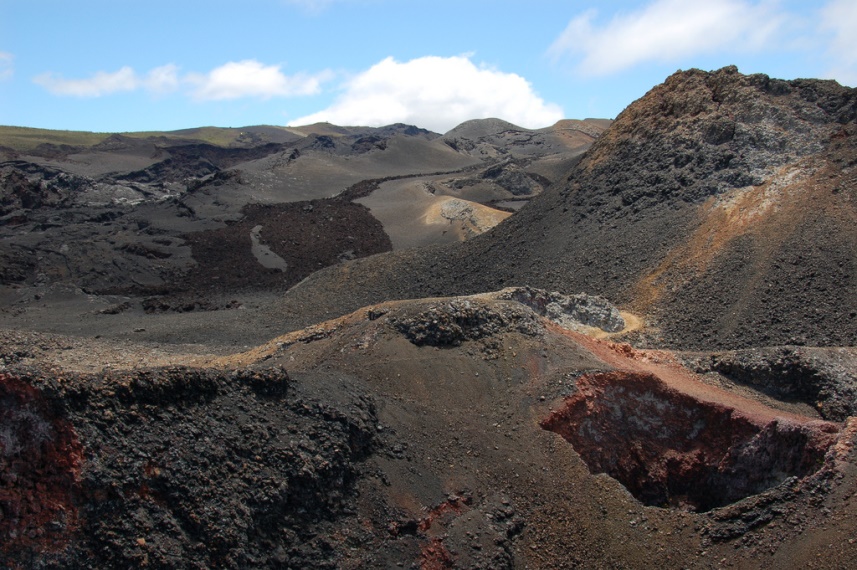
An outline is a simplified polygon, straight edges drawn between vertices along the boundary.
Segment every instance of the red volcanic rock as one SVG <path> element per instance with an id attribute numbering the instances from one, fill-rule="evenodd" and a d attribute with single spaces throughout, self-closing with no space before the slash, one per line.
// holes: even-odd
<path id="1" fill-rule="evenodd" d="M 454 567 L 455 565 L 453 557 L 443 544 L 442 540 L 438 538 L 433 538 L 423 547 L 421 552 L 420 567 L 421 570 L 441 570 Z"/>
<path id="2" fill-rule="evenodd" d="M 617 371 L 584 375 L 577 381 L 578 392 L 566 399 L 565 406 L 542 421 L 542 427 L 555 432 L 571 443 L 594 473 L 606 473 L 619 481 L 639 500 L 647 505 L 676 507 L 690 510 L 705 511 L 728 504 L 778 485 L 790 477 L 805 477 L 819 469 L 839 430 L 835 424 L 821 421 L 801 420 L 793 416 L 767 416 L 746 412 L 722 403 L 700 399 L 666 384 L 652 373 Z"/>
<path id="3" fill-rule="evenodd" d="M 0 373 L 0 551 L 7 553 L 31 549 L 42 552 L 59 549 L 65 544 L 78 522 L 74 500 L 78 490 L 78 478 L 82 455 L 82 448 L 71 425 L 56 414 L 41 396 L 39 391 L 13 376 Z"/>
<path id="4" fill-rule="evenodd" d="M 420 520 L 418 524 L 418 530 L 424 532 L 429 530 L 436 519 L 440 518 L 449 513 L 456 515 L 461 514 L 464 509 L 472 503 L 470 497 L 459 497 L 453 496 L 444 501 L 429 512 L 426 517 Z"/>

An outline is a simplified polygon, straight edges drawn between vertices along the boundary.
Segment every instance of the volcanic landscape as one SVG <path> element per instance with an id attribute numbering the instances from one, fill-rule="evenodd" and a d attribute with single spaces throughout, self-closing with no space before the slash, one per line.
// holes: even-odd
<path id="1" fill-rule="evenodd" d="M 410 125 L 202 128 L 174 132 L 98 134 L 0 126 L 0 568 L 848 568 L 857 560 L 857 102 L 857 90 L 820 80 L 779 80 L 727 69 L 678 71 L 612 120 L 567 120 L 533 131 L 494 118 L 469 121 L 442 135 Z"/>

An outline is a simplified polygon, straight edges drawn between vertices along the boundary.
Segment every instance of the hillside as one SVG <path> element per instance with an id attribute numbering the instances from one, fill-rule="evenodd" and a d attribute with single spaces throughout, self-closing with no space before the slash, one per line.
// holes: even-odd
<path id="1" fill-rule="evenodd" d="M 710 73 L 695 70 L 677 73 L 627 108 L 575 166 L 531 204 L 491 232 L 456 247 L 371 260 L 348 267 L 348 281 L 339 269 L 315 275 L 310 283 L 290 293 L 296 300 L 312 289 L 347 287 L 354 307 L 382 298 L 473 293 L 504 285 L 525 284 L 567 292 L 582 291 L 604 295 L 619 304 L 645 314 L 654 326 L 652 342 L 681 348 L 735 348 L 777 344 L 854 345 L 857 341 L 857 226 L 857 179 L 854 175 L 857 92 L 829 81 L 801 80 L 789 82 L 739 74 L 733 67 Z M 365 288 L 353 287 L 364 272 L 376 276 Z"/>
<path id="2" fill-rule="evenodd" d="M 515 127 L 513 142 L 506 131 L 493 138 L 457 139 L 492 151 L 481 157 L 457 149 L 438 135 L 406 124 L 383 127 L 336 127 L 323 124 L 299 128 L 191 129 L 169 133 L 92 134 L 10 128 L 0 129 L 0 145 L 19 145 L 23 135 L 31 144 L 0 164 L 0 249 L 6 298 L 18 308 L 45 304 L 45 286 L 68 287 L 103 296 L 107 294 L 133 295 L 146 311 L 233 306 L 236 291 L 283 291 L 325 266 L 394 249 L 456 243 L 488 230 L 552 183 L 551 166 L 575 159 L 604 128 L 562 129 L 579 133 L 571 139 L 532 148 L 531 140 L 548 141 L 554 130 L 529 131 Z M 63 317 L 53 316 L 54 325 L 62 324 Z M 521 147 L 521 156 L 506 156 Z"/>

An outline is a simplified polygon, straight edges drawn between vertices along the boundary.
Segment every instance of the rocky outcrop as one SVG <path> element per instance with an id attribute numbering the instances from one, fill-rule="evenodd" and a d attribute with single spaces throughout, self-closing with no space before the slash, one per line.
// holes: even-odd
<path id="1" fill-rule="evenodd" d="M 125 180 L 143 183 L 151 183 L 162 182 L 166 180 L 193 181 L 193 179 L 201 179 L 216 173 L 220 170 L 209 161 L 203 158 L 195 157 L 191 158 L 168 158 L 142 170 L 129 173 L 121 176 L 119 180 Z"/>
<path id="2" fill-rule="evenodd" d="M 284 371 L 219 371 L 171 368 L 91 376 L 0 375 L 0 489 L 2 560 L 25 567 L 50 561 L 59 566 L 266 567 L 333 567 L 341 549 L 330 546 L 348 537 L 332 532 L 332 522 L 349 516 L 361 460 L 374 450 L 377 419 L 371 399 L 342 385 L 338 404 L 306 397 Z"/>
<path id="3" fill-rule="evenodd" d="M 590 327 L 609 332 L 616 332 L 624 328 L 625 322 L 618 310 L 605 299 L 581 294 L 571 296 L 525 287 L 514 287 L 491 293 L 456 298 L 433 304 L 424 311 L 410 317 L 388 317 L 389 321 L 413 343 L 419 346 L 459 346 L 463 342 L 483 339 L 509 332 L 515 332 L 532 336 L 543 334 L 543 327 L 536 315 L 544 317 L 566 328 L 580 330 Z"/>
<path id="4" fill-rule="evenodd" d="M 445 184 L 458 191 L 480 185 L 490 184 L 514 197 L 531 197 L 536 195 L 550 184 L 550 180 L 538 174 L 525 171 L 521 166 L 510 160 L 506 159 L 489 167 L 474 177 L 458 178 L 449 181 Z"/>
<path id="5" fill-rule="evenodd" d="M 534 336 L 539 334 L 542 328 L 535 316 L 531 311 L 519 306 L 504 307 L 488 306 L 475 299 L 462 298 L 439 303 L 412 317 L 391 317 L 391 323 L 414 344 L 418 346 L 460 346 L 462 342 L 482 339 L 506 332 L 517 332 Z"/>
<path id="6" fill-rule="evenodd" d="M 508 161 L 488 168 L 479 177 L 484 180 L 489 180 L 495 183 L 515 196 L 528 196 L 540 193 L 543 189 L 544 185 L 539 182 L 531 175 L 525 172 L 519 167 L 513 163 Z"/>
<path id="7" fill-rule="evenodd" d="M 694 354 L 684 355 L 685 363 L 699 372 L 717 372 L 736 382 L 753 387 L 781 400 L 796 400 L 816 408 L 823 418 L 833 421 L 842 421 L 857 414 L 857 354 L 853 348 L 816 348 L 784 346 L 700 355 Z"/>
<path id="8" fill-rule="evenodd" d="M 581 325 L 600 329 L 606 332 L 620 332 L 625 326 L 625 322 L 618 309 L 604 298 L 585 294 L 565 295 L 558 292 L 550 292 L 529 287 L 506 288 L 497 294 L 497 298 L 514 300 L 531 308 L 539 314 L 561 325 L 574 330 L 580 329 Z"/>
<path id="9" fill-rule="evenodd" d="M 45 208 L 62 208 L 74 203 L 78 196 L 94 181 L 57 170 L 22 161 L 0 162 L 0 225 L 12 212 L 19 212 L 24 215 L 21 211 Z"/>

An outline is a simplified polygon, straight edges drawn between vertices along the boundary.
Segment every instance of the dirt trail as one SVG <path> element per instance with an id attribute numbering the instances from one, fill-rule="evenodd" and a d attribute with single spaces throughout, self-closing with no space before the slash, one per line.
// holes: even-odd
<path id="1" fill-rule="evenodd" d="M 642 350 L 633 348 L 626 344 L 618 344 L 603 340 L 595 339 L 575 332 L 562 329 L 562 334 L 568 335 L 607 364 L 619 370 L 652 374 L 672 388 L 698 400 L 733 408 L 737 412 L 757 422 L 766 423 L 776 420 L 786 420 L 800 424 L 819 422 L 815 419 L 795 413 L 773 409 L 761 403 L 706 383 L 702 382 L 697 375 L 679 363 L 672 352 L 660 350 Z"/>

